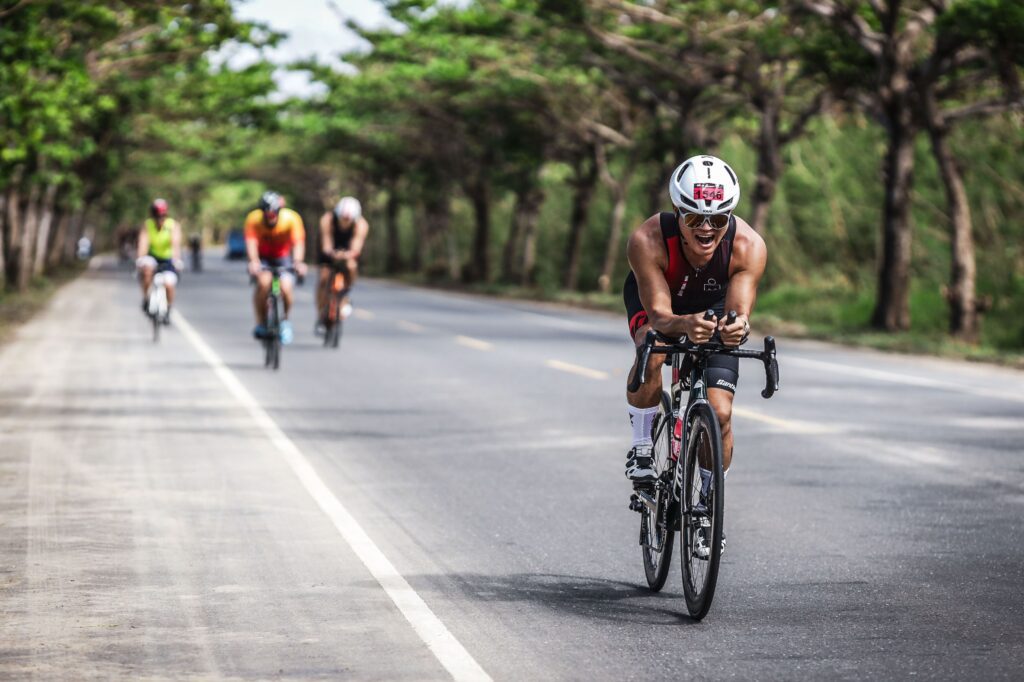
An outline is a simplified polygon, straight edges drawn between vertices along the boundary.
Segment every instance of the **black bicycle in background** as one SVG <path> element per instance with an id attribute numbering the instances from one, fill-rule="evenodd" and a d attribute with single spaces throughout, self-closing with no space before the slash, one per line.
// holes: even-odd
<path id="1" fill-rule="evenodd" d="M 341 312 L 342 304 L 349 291 L 349 271 L 345 262 L 334 262 L 330 269 L 330 276 L 325 301 L 325 309 L 319 312 L 324 326 L 324 346 L 336 348 L 339 346 L 344 318 Z"/>
<path id="2" fill-rule="evenodd" d="M 282 343 L 281 338 L 281 318 L 280 313 L 281 285 L 280 281 L 282 272 L 296 273 L 294 267 L 269 266 L 269 270 L 272 275 L 272 283 L 266 299 L 266 330 L 261 340 L 263 346 L 265 366 L 275 370 L 279 369 Z M 304 279 L 296 274 L 296 283 L 301 285 Z M 252 276 L 251 281 L 255 284 L 256 278 Z"/>
<path id="3" fill-rule="evenodd" d="M 707 397 L 707 361 L 715 354 L 762 360 L 767 383 L 761 397 L 771 398 L 779 386 L 779 371 L 774 338 L 765 336 L 763 351 L 740 350 L 714 341 L 697 346 L 685 339 L 673 339 L 651 330 L 637 350 L 637 369 L 629 385 L 629 392 L 635 392 L 646 379 L 647 363 L 652 353 L 665 354 L 672 369 L 671 393 L 663 392 L 660 409 L 652 428 L 654 466 L 658 476 L 653 484 L 635 489 L 629 507 L 641 514 L 640 542 L 647 581 L 652 590 L 659 591 L 666 583 L 677 529 L 681 534 L 680 554 L 685 601 L 690 615 L 699 621 L 708 613 L 715 593 L 722 549 L 724 509 L 723 445 L 719 421 Z M 736 313 L 732 310 L 726 319 L 729 324 L 736 320 Z M 705 320 L 714 319 L 714 311 L 707 310 Z"/>

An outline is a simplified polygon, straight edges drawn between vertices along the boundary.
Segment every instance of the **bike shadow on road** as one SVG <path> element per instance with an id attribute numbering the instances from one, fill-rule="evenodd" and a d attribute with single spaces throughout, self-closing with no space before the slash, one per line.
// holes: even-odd
<path id="1" fill-rule="evenodd" d="M 681 594 L 655 593 L 644 586 L 635 583 L 590 576 L 543 573 L 522 573 L 499 576 L 470 573 L 457 573 L 443 576 L 420 576 L 422 580 L 434 583 L 439 580 L 455 582 L 467 597 L 475 601 L 494 602 L 528 602 L 562 613 L 588 620 L 596 619 L 647 625 L 674 625 L 696 623 L 688 615 Z M 415 584 L 419 582 L 415 577 L 410 580 Z"/>

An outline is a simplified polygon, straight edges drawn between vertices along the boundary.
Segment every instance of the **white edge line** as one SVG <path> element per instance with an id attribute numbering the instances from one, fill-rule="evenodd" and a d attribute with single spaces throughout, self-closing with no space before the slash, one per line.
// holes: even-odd
<path id="1" fill-rule="evenodd" d="M 493 344 L 482 340 L 466 336 L 459 335 L 455 337 L 456 342 L 464 346 L 478 350 L 488 351 L 493 349 Z"/>
<path id="2" fill-rule="evenodd" d="M 554 369 L 574 374 L 592 379 L 599 380 L 607 379 L 609 376 L 607 372 L 596 370 L 565 362 L 553 359 L 549 359 L 545 363 L 547 367 Z"/>
<path id="3" fill-rule="evenodd" d="M 392 564 L 355 519 L 329 489 L 300 450 L 277 425 L 251 394 L 181 314 L 180 310 L 176 310 L 175 325 L 210 366 L 232 394 L 248 411 L 253 420 L 276 447 L 312 498 L 333 523 L 342 536 L 438 660 L 455 680 L 483 681 L 492 679 L 447 628 Z"/>
<path id="4" fill-rule="evenodd" d="M 787 357 L 781 362 L 821 368 L 835 373 L 875 380 L 914 386 L 936 388 L 970 394 L 982 397 L 993 398 L 1017 402 L 1024 402 L 1024 396 L 960 384 L 952 382 L 891 372 L 863 367 L 859 367 L 800 357 Z"/>

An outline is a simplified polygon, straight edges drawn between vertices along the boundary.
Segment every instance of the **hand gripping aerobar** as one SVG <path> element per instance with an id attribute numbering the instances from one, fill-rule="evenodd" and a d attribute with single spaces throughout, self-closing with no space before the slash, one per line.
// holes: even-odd
<path id="1" fill-rule="evenodd" d="M 636 348 L 636 368 L 634 375 L 627 388 L 630 393 L 636 392 L 642 384 L 646 382 L 647 365 L 652 352 L 671 356 L 677 353 L 690 354 L 705 358 L 716 353 L 743 358 L 755 358 L 761 360 L 765 368 L 766 384 L 760 395 L 766 399 L 770 399 L 779 388 L 779 369 L 776 357 L 776 346 L 774 338 L 770 336 L 764 337 L 764 351 L 750 351 L 726 346 L 716 339 L 703 344 L 694 344 L 684 337 L 680 339 L 671 338 L 652 329 L 647 332 L 644 343 Z M 734 323 L 737 317 L 736 311 L 730 311 L 726 318 L 727 325 Z M 716 314 L 709 308 L 704 315 L 704 320 L 713 320 Z"/>

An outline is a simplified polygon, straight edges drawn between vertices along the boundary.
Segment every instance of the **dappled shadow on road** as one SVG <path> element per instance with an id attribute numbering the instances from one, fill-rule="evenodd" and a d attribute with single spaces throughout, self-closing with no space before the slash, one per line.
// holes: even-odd
<path id="1" fill-rule="evenodd" d="M 689 617 L 681 595 L 656 593 L 635 583 L 590 576 L 523 573 L 497 576 L 467 573 L 457 573 L 444 576 L 443 580 L 455 582 L 468 598 L 473 600 L 491 602 L 527 602 L 589 621 L 595 619 L 627 623 L 654 625 L 676 625 L 696 622 Z M 424 580 L 436 581 L 438 576 L 422 576 Z"/>

